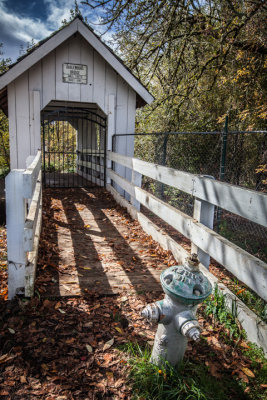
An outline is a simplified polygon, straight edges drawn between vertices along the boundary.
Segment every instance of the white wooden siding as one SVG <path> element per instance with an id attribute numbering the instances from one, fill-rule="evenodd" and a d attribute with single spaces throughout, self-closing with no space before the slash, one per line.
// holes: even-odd
<path id="1" fill-rule="evenodd" d="M 81 35 L 77 36 L 72 37 L 68 42 L 68 62 L 74 64 L 79 64 L 81 63 L 80 36 Z M 83 85 L 73 83 L 72 84 L 68 84 L 68 100 L 80 102 L 81 100 L 81 86 Z M 61 67 L 61 81 L 62 79 L 62 65 Z"/>
<path id="2" fill-rule="evenodd" d="M 56 71 L 55 67 L 56 61 L 56 51 L 54 51 L 51 53 L 42 60 L 42 67 L 41 71 L 42 75 L 41 77 L 42 81 L 42 85 L 40 88 L 42 91 L 42 102 L 41 107 L 44 108 L 51 100 L 55 100 L 56 98 Z"/>
<path id="3" fill-rule="evenodd" d="M 26 159 L 29 154 L 30 156 L 31 142 L 29 126 L 29 101 L 28 78 L 28 72 L 25 72 L 16 82 L 16 109 L 17 131 L 17 135 L 18 157 L 18 162 L 19 168 L 21 165 L 25 166 Z"/>
<path id="4" fill-rule="evenodd" d="M 153 97 L 145 88 L 128 70 L 106 46 L 99 39 L 86 25 L 77 18 L 75 18 L 69 25 L 65 27 L 48 40 L 4 74 L 0 79 L 0 89 L 6 86 L 16 79 L 35 64 L 57 48 L 63 43 L 66 42 L 74 35 L 80 34 L 103 58 L 106 62 L 114 68 L 127 83 L 130 86 L 137 92 L 144 101 L 150 104 L 153 100 Z"/>
<path id="5" fill-rule="evenodd" d="M 15 84 L 13 81 L 8 87 L 8 99 L 9 121 L 9 132 L 10 154 L 10 166 L 11 170 L 14 169 L 18 168 L 17 146 L 17 131 L 16 124 L 17 126 L 16 109 L 16 99 Z"/>
<path id="6" fill-rule="evenodd" d="M 56 72 L 56 100 L 69 100 L 69 87 L 68 89 L 69 84 L 62 81 L 62 67 L 63 63 L 68 63 L 69 57 L 69 51 L 68 42 L 66 42 L 59 46 L 56 50 L 56 66 L 55 64 Z M 42 89 L 45 90 L 45 87 Z"/>
<path id="7" fill-rule="evenodd" d="M 136 93 L 99 54 L 99 53 L 77 33 L 60 45 L 13 82 L 8 88 L 9 115 L 10 121 L 10 144 L 11 168 L 25 168 L 27 156 L 35 154 L 40 147 L 40 131 L 37 127 L 38 121 L 38 112 L 36 108 L 38 103 L 40 108 L 39 112 L 54 100 L 79 103 L 95 103 L 108 116 L 112 112 L 112 123 L 109 117 L 110 128 L 108 125 L 108 148 L 111 149 L 111 136 L 115 133 L 134 133 L 135 119 Z M 67 62 L 88 65 L 88 85 L 67 83 L 62 82 L 62 64 Z M 116 151 L 129 156 L 133 156 L 133 137 L 120 139 L 120 148 Z M 113 96 L 114 105 L 112 104 L 113 111 L 109 109 L 110 95 Z M 126 172 L 125 167 L 119 166 L 119 173 L 125 176 Z M 127 177 L 130 178 L 130 172 L 127 172 Z M 40 93 L 39 100 L 36 92 Z"/>
<path id="8" fill-rule="evenodd" d="M 105 110 L 105 63 L 104 61 L 99 54 L 95 51 L 94 52 L 94 67 L 93 88 L 93 102 L 97 103 L 102 110 Z"/>
<path id="9" fill-rule="evenodd" d="M 81 44 L 80 42 L 81 50 L 81 64 L 86 65 L 87 65 L 88 69 L 88 76 L 87 85 L 80 85 L 81 87 L 81 101 L 84 102 L 93 102 L 93 72 L 94 56 L 94 52 L 91 46 L 82 38 L 81 39 Z"/>

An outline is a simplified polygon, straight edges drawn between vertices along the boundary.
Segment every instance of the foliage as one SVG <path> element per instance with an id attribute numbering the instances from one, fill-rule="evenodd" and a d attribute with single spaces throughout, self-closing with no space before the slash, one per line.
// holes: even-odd
<path id="1" fill-rule="evenodd" d="M 57 120 L 49 122 L 45 121 L 42 127 L 42 142 L 44 145 L 46 150 L 45 155 L 45 172 L 65 172 L 70 173 L 75 171 L 76 167 L 76 163 L 77 155 L 73 152 L 76 147 L 76 139 L 77 131 L 69 122 L 65 121 L 55 121 Z"/>
<path id="2" fill-rule="evenodd" d="M 9 170 L 9 136 L 8 123 L 8 119 L 1 109 L 0 112 L 0 176 L 6 175 L 6 174 Z M 0 57 L 0 75 L 7 70 L 11 62 L 11 59 L 7 58 L 6 59 L 2 57 L 1 59 Z M 3 45 L 4 44 L 0 43 L 0 56 L 4 55 L 3 54 Z"/>
<path id="3" fill-rule="evenodd" d="M 196 360 L 192 360 L 186 359 L 178 369 L 174 368 L 167 363 L 161 369 L 149 362 L 151 352 L 149 347 L 142 347 L 136 343 L 128 342 L 123 348 L 130 356 L 128 363 L 131 368 L 129 376 L 130 383 L 134 391 L 134 399 L 165 400 L 182 400 L 186 399 L 195 400 L 219 400 L 228 399 L 231 392 L 233 399 L 244 399 L 242 387 L 231 377 L 224 376 L 223 381 L 217 379 L 210 374 L 206 365 Z M 255 391 L 255 399 L 260 398 Z"/>
<path id="4" fill-rule="evenodd" d="M 212 315 L 213 319 L 218 321 L 219 323 L 224 325 L 224 326 L 229 332 L 230 340 L 233 336 L 233 338 L 240 338 L 245 337 L 244 331 L 240 327 L 235 310 L 232 310 L 232 314 L 228 309 L 226 305 L 226 300 L 225 296 L 218 287 L 216 284 L 214 294 L 205 300 L 205 315 Z"/>
<path id="5" fill-rule="evenodd" d="M 68 24 L 70 22 L 76 17 L 78 16 L 82 17 L 82 14 L 78 4 L 77 0 L 74 0 L 74 7 L 70 9 L 70 15 L 69 20 L 64 19 L 63 21 L 62 19 L 62 26 L 64 26 Z M 85 16 L 84 21 L 86 23 L 87 23 L 87 19 Z"/>
<path id="6" fill-rule="evenodd" d="M 235 123 L 235 128 L 240 129 L 251 127 L 263 127 L 267 117 L 266 104 L 266 77 L 264 73 L 266 66 L 266 4 L 261 0 L 222 0 L 205 1 L 189 0 L 181 2 L 171 2 L 159 0 L 104 0 L 84 1 L 84 3 L 93 8 L 103 7 L 102 23 L 115 30 L 118 48 L 126 63 L 149 88 L 156 98 L 154 104 L 139 115 L 139 129 L 143 131 L 180 130 L 216 130 L 228 112 Z"/>
<path id="7" fill-rule="evenodd" d="M 240 283 L 236 278 L 233 283 L 227 282 L 227 286 L 234 292 L 236 296 L 248 306 L 248 308 L 255 312 L 263 321 L 267 322 L 267 303 L 253 291 L 244 285 Z"/>
<path id="8" fill-rule="evenodd" d="M 163 400 L 180 399 L 204 400 L 213 399 L 226 399 L 223 386 L 217 384 L 216 379 L 209 375 L 206 367 L 186 361 L 178 370 L 167 363 L 159 369 L 157 366 L 149 362 L 151 352 L 149 347 L 145 347 L 141 348 L 137 343 L 128 343 L 124 348 L 131 356 L 129 362 L 131 369 L 129 377 L 135 394 L 134 398 L 139 399 Z"/>

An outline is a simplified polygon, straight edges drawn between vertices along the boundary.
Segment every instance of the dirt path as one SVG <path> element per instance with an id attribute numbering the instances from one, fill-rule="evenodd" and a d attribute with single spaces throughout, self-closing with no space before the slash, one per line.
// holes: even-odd
<path id="1" fill-rule="evenodd" d="M 137 222 L 132 220 L 126 212 L 118 206 L 108 192 L 101 189 L 88 190 L 84 189 L 48 189 L 44 193 L 43 228 L 41 238 L 39 257 L 39 276 L 37 282 L 38 289 L 43 296 L 64 296 L 79 295 L 93 291 L 99 294 L 113 294 L 125 291 L 141 292 L 146 291 L 161 291 L 159 280 L 160 273 L 168 266 L 175 263 L 174 259 L 147 235 L 142 230 Z"/>

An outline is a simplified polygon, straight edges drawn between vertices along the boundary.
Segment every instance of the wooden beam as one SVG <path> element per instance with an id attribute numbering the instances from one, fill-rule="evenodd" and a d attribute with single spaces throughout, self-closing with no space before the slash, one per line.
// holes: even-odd
<path id="1" fill-rule="evenodd" d="M 25 252 L 32 251 L 35 234 L 37 223 L 39 216 L 40 210 L 40 206 L 42 194 L 41 171 L 39 171 L 38 179 L 37 180 L 34 193 L 31 201 L 29 211 L 25 222 L 24 235 L 24 248 Z"/>
<path id="2" fill-rule="evenodd" d="M 24 285 L 24 279 L 26 259 L 23 243 L 23 237 L 25 217 L 26 212 L 25 201 L 22 196 L 23 190 L 23 174 L 24 170 L 12 170 L 5 179 L 6 197 L 6 216 L 7 238 L 8 268 L 8 297 L 10 301 L 17 293 L 23 293 Z"/>
<path id="3" fill-rule="evenodd" d="M 144 175 L 163 183 L 176 188 L 193 196 L 222 208 L 266 227 L 267 227 L 267 195 L 263 193 L 258 192 L 211 179 L 204 176 L 196 175 L 180 171 L 170 168 L 147 162 L 108 151 L 107 153 L 110 160 L 118 163 Z"/>
<path id="4" fill-rule="evenodd" d="M 83 166 L 90 168 L 95 171 L 102 172 L 104 173 L 104 166 L 102 166 L 93 162 L 84 161 L 78 160 L 76 165 Z"/>
<path id="5" fill-rule="evenodd" d="M 214 205 L 206 201 L 195 198 L 194 203 L 194 207 L 193 218 L 197 221 L 201 223 L 211 229 L 213 229 L 214 215 Z M 210 255 L 199 248 L 193 243 L 191 245 L 191 254 L 196 253 L 198 254 L 198 257 L 201 263 L 207 268 L 209 268 L 210 260 Z"/>
<path id="6" fill-rule="evenodd" d="M 34 296 L 34 287 L 36 274 L 36 270 L 38 257 L 38 252 L 40 236 L 41 232 L 42 220 L 42 193 L 41 195 L 38 215 L 35 232 L 33 240 L 33 245 L 32 250 L 28 255 L 28 261 L 25 267 L 25 276 L 24 280 L 25 284 L 25 297 L 30 297 Z"/>
<path id="7" fill-rule="evenodd" d="M 24 198 L 28 199 L 32 198 L 32 197 L 35 187 L 37 180 L 41 167 L 41 152 L 39 149 L 36 156 L 30 165 L 25 171 L 23 174 L 23 181 L 24 185 L 23 192 Z"/>
<path id="8" fill-rule="evenodd" d="M 236 277 L 247 285 L 267 302 L 267 264 L 255 257 L 251 255 L 244 250 L 232 243 L 209 228 L 198 222 L 189 216 L 169 205 L 142 189 L 133 185 L 124 178 L 113 172 L 108 171 L 109 176 L 121 187 L 125 190 L 138 201 L 150 210 L 155 214 L 181 233 L 203 251 L 207 253 L 228 270 L 233 273 Z"/>
<path id="9" fill-rule="evenodd" d="M 247 333 L 248 340 L 255 343 L 264 350 L 265 354 L 267 354 L 267 325 L 223 284 L 219 282 L 217 278 L 202 265 L 200 265 L 200 271 L 209 279 L 214 289 L 216 284 L 225 296 L 227 309 L 240 321 L 242 327 Z M 111 193 L 115 199 L 121 206 L 125 207 L 133 219 L 137 219 L 144 231 L 160 244 L 165 250 L 170 250 L 179 265 L 184 263 L 189 254 L 186 250 L 158 227 L 143 214 L 141 212 L 137 212 L 135 208 L 119 195 L 119 194 L 112 186 L 108 185 L 107 188 Z"/>

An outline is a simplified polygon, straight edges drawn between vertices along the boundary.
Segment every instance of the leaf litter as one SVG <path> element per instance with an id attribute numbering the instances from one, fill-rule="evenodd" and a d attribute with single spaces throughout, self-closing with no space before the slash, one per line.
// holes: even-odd
<path id="1" fill-rule="evenodd" d="M 46 299 L 37 296 L 30 300 L 16 299 L 10 303 L 6 301 L 7 296 L 2 288 L 6 287 L 6 276 L 0 268 L 2 280 L 1 289 L 0 316 L 0 398 L 16 400 L 33 399 L 61 400 L 84 399 L 132 399 L 132 394 L 128 379 L 129 371 L 128 354 L 121 350 L 121 346 L 129 342 L 137 342 L 140 346 L 148 343 L 152 347 L 156 327 L 146 323 L 140 316 L 141 309 L 148 303 L 161 299 L 163 295 L 157 292 L 131 293 L 126 291 L 114 296 L 100 296 L 94 291 L 87 290 L 83 296 L 57 299 Z M 185 356 L 189 361 L 207 366 L 207 373 L 220 380 L 231 379 L 245 383 L 244 396 L 253 388 L 255 378 L 261 365 L 260 360 L 256 366 L 244 352 L 251 347 L 244 340 L 236 339 L 229 344 L 227 333 L 222 325 L 213 321 L 211 317 L 205 317 L 200 306 L 199 319 L 203 332 L 201 343 L 189 343 Z M 146 249 L 145 255 L 158 253 L 159 257 L 168 264 L 173 262 L 169 255 L 143 233 L 135 221 L 129 240 L 134 237 L 136 241 L 146 240 L 151 248 Z M 55 246 L 53 242 L 53 233 L 47 231 L 43 238 L 47 249 L 47 257 L 40 270 L 39 274 L 54 266 L 49 266 L 49 256 L 52 263 Z M 132 222 L 122 209 L 117 207 L 112 211 L 120 223 L 128 225 Z M 2 229 L 0 245 L 2 253 L 6 252 L 5 236 Z M 260 386 L 263 394 L 267 387 L 267 382 L 263 382 Z M 233 392 L 230 399 L 240 399 L 239 394 Z M 46 281 L 42 280 L 38 288 L 45 286 Z M 53 210 L 61 211 L 59 206 Z M 48 223 L 44 218 L 44 224 Z"/>

